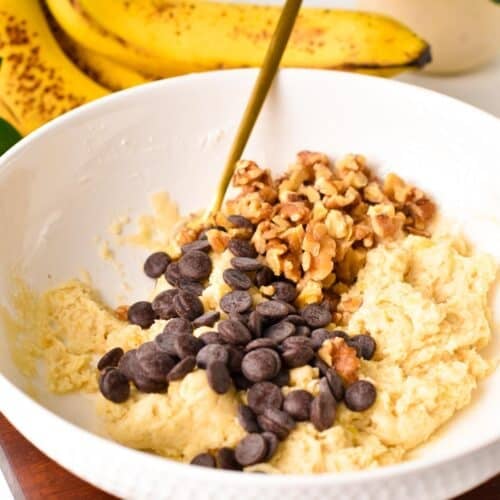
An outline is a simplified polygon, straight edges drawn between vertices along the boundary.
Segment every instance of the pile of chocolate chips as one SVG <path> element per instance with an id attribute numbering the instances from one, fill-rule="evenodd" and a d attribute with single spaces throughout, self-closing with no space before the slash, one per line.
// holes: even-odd
<path id="1" fill-rule="evenodd" d="M 164 329 L 154 340 L 125 353 L 121 348 L 114 348 L 102 357 L 97 367 L 100 371 L 99 386 L 104 397 L 116 403 L 126 402 L 130 394 L 130 381 L 143 393 L 166 392 L 169 382 L 181 379 L 196 368 L 205 370 L 209 386 L 218 394 L 224 394 L 233 386 L 238 390 L 246 390 L 247 405 L 239 405 L 238 420 L 248 434 L 234 449 L 222 448 L 216 454 L 202 453 L 192 460 L 192 464 L 236 470 L 271 459 L 280 440 L 284 440 L 299 421 L 310 421 L 319 432 L 330 428 L 334 423 L 337 405 L 342 401 L 352 411 L 364 411 L 374 403 L 377 391 L 369 381 L 359 380 L 346 387 L 340 375 L 320 359 L 317 352 L 325 340 L 341 336 L 364 359 L 371 359 L 376 347 L 373 338 L 365 334 L 350 337 L 341 330 L 330 331 L 325 329 L 333 317 L 328 305 L 321 303 L 308 305 L 299 312 L 292 304 L 298 294 L 294 284 L 277 276 L 257 258 L 257 252 L 248 239 L 232 238 L 227 246 L 234 256 L 231 260 L 232 268 L 224 270 L 223 279 L 233 290 L 221 298 L 219 306 L 229 318 L 220 321 L 220 311 L 205 311 L 200 299 L 211 271 L 210 245 L 202 233 L 199 240 L 184 246 L 179 260 L 174 261 L 164 252 L 153 253 L 145 262 L 144 271 L 149 277 L 157 278 L 163 275 L 174 288 L 160 293 L 152 302 L 139 301 L 128 308 L 128 321 L 147 330 L 156 319 L 169 320 Z M 294 390 L 284 397 L 280 388 L 289 384 L 289 370 L 309 364 L 318 368 L 321 374 L 318 396 L 304 390 Z M 271 299 L 254 306 L 249 288 L 272 285 L 275 291 Z M 253 227 L 249 221 L 240 216 L 231 216 L 230 221 L 237 227 Z M 194 329 L 200 326 L 213 327 L 217 322 L 216 330 L 204 333 L 198 338 L 193 335 Z"/>

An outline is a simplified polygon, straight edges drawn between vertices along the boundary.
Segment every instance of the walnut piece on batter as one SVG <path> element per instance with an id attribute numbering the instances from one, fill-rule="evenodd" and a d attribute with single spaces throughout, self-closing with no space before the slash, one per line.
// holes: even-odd
<path id="1" fill-rule="evenodd" d="M 352 285 L 365 262 L 367 250 L 382 242 L 399 238 L 408 233 L 427 235 L 426 229 L 435 212 L 435 205 L 422 191 L 406 183 L 395 174 L 389 174 L 384 181 L 378 179 L 362 155 L 348 155 L 331 164 L 326 154 L 302 150 L 284 175 L 273 180 L 269 170 L 260 168 L 255 162 L 243 160 L 239 162 L 233 178 L 233 185 L 240 190 L 236 197 L 227 201 L 223 208 L 223 216 L 242 215 L 257 226 L 251 240 L 256 249 L 276 275 L 281 275 L 297 284 L 299 291 L 298 304 L 303 305 L 324 299 L 333 303 L 338 302 L 339 296 L 336 291 L 339 284 Z M 342 316 L 345 320 L 354 309 L 353 304 L 343 304 Z M 215 242 L 217 249 L 226 247 Z"/>
<path id="2" fill-rule="evenodd" d="M 350 384 L 358 379 L 358 371 L 360 367 L 360 360 L 356 354 L 356 350 L 352 347 L 348 346 L 344 339 L 340 337 L 337 337 L 330 340 L 325 341 L 319 350 L 318 353 L 322 360 L 330 366 L 334 367 L 337 373 L 343 378 L 346 383 Z"/>

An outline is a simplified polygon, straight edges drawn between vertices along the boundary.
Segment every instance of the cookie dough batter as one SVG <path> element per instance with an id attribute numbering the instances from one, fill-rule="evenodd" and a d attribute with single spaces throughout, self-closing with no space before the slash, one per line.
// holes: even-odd
<path id="1" fill-rule="evenodd" d="M 368 330 L 378 344 L 374 360 L 362 361 L 360 375 L 376 385 L 378 397 L 372 408 L 362 413 L 351 412 L 343 405 L 339 406 L 335 426 L 320 433 L 309 422 L 299 423 L 269 463 L 254 465 L 251 470 L 287 473 L 335 472 L 370 468 L 403 460 L 408 452 L 424 442 L 457 411 L 468 404 L 478 381 L 488 374 L 491 365 L 478 353 L 489 341 L 491 334 L 486 296 L 496 276 L 496 263 L 489 256 L 470 253 L 462 241 L 444 238 L 433 240 L 417 236 L 409 236 L 400 241 L 381 246 L 369 252 L 366 266 L 345 298 L 352 298 L 362 303 L 345 328 L 350 334 Z M 245 434 L 236 418 L 236 410 L 242 396 L 233 390 L 223 395 L 216 394 L 208 386 L 204 371 L 197 370 L 178 382 L 171 383 L 167 394 L 142 394 L 133 389 L 131 398 L 123 404 L 111 403 L 99 395 L 98 410 L 112 438 L 126 445 L 187 462 L 199 453 L 225 446 L 235 446 Z M 158 320 L 148 331 L 123 322 L 104 306 L 89 286 L 79 281 L 72 281 L 45 294 L 29 304 L 37 319 L 35 344 L 47 363 L 49 387 L 55 392 L 96 391 L 96 359 L 110 348 L 119 346 L 127 351 L 154 337 L 164 329 L 165 321 Z M 223 253 L 215 263 L 209 286 L 204 292 L 203 301 L 211 304 L 228 291 L 221 278 L 222 270 L 228 266 L 228 258 Z M 293 388 L 304 388 L 314 393 L 318 390 L 318 370 L 309 366 L 292 370 L 290 383 Z M 159 280 L 154 294 L 169 286 L 164 280 Z M 202 334 L 207 328 L 202 326 L 194 334 Z"/>

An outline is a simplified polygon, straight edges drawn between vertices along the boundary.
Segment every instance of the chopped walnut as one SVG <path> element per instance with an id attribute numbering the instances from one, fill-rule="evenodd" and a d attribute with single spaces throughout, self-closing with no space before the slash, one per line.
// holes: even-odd
<path id="1" fill-rule="evenodd" d="M 333 339 L 325 341 L 318 352 L 321 359 L 330 366 L 334 367 L 336 371 L 348 384 L 356 381 L 358 377 L 358 371 L 360 367 L 360 361 L 356 354 L 356 350 L 353 348 L 347 345 L 343 338 L 337 337 Z"/>
<path id="2" fill-rule="evenodd" d="M 192 242 L 197 239 L 199 234 L 199 230 L 190 227 L 186 225 L 179 230 L 176 236 L 176 241 L 179 246 L 183 246 L 184 245 Z"/>
<path id="3" fill-rule="evenodd" d="M 395 174 L 389 174 L 382 183 L 368 167 L 365 157 L 358 155 L 349 155 L 338 160 L 332 165 L 325 154 L 303 150 L 284 175 L 274 180 L 269 172 L 250 161 L 239 161 L 232 183 L 241 190 L 235 198 L 227 201 L 222 209 L 225 215 L 236 214 L 246 216 L 256 227 L 251 240 L 258 253 L 265 258 L 267 264 L 274 272 L 296 282 L 299 290 L 297 304 L 306 304 L 327 299 L 337 306 L 340 295 L 338 291 L 342 285 L 351 286 L 365 262 L 367 249 L 383 241 L 396 238 L 409 233 L 427 235 L 426 229 L 435 211 L 435 205 L 422 191 L 406 183 Z M 228 238 L 238 234 L 223 219 L 219 222 L 229 233 L 213 235 L 215 248 L 225 248 Z M 342 304 L 336 315 L 344 320 L 355 305 Z"/>
<path id="4" fill-rule="evenodd" d="M 214 252 L 218 253 L 222 253 L 227 247 L 228 243 L 230 239 L 230 235 L 226 232 L 221 230 L 215 229 L 210 230 L 206 231 L 206 235 L 209 242 Z"/>
<path id="5" fill-rule="evenodd" d="M 248 185 L 264 177 L 266 173 L 265 170 L 259 168 L 255 162 L 251 161 L 242 160 L 237 163 L 235 172 L 233 176 L 233 185 L 241 187 L 242 186 Z"/>
<path id="6" fill-rule="evenodd" d="M 120 305 L 114 310 L 116 318 L 122 321 L 128 321 L 128 310 L 129 306 L 127 305 Z"/>

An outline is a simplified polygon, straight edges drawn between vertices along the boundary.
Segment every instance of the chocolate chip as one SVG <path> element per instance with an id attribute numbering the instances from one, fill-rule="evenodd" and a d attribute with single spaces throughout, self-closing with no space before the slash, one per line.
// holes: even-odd
<path id="1" fill-rule="evenodd" d="M 143 329 L 148 329 L 154 322 L 156 315 L 152 307 L 150 302 L 144 301 L 139 301 L 130 306 L 128 310 L 128 318 L 129 322 L 133 324 L 138 325 Z"/>
<path id="2" fill-rule="evenodd" d="M 258 423 L 263 430 L 274 433 L 280 440 L 284 440 L 288 435 L 296 426 L 295 422 L 290 415 L 285 412 L 275 408 L 266 408 L 263 414 L 258 416 Z"/>
<path id="3" fill-rule="evenodd" d="M 162 393 L 166 392 L 167 388 L 167 384 L 166 380 L 162 381 L 156 381 L 148 377 L 141 371 L 135 373 L 133 380 L 134 384 L 139 391 L 145 393 Z"/>
<path id="4" fill-rule="evenodd" d="M 244 356 L 244 350 L 240 346 L 228 345 L 227 344 L 227 348 L 229 353 L 229 360 L 227 365 L 229 370 L 232 374 L 241 372 L 241 368 L 242 360 Z"/>
<path id="5" fill-rule="evenodd" d="M 198 281 L 208 278 L 212 269 L 212 265 L 210 257 L 204 252 L 197 250 L 193 250 L 183 255 L 179 261 L 178 261 L 180 273 L 183 277 Z"/>
<path id="6" fill-rule="evenodd" d="M 288 310 L 288 315 L 294 315 L 298 313 L 297 309 L 290 303 L 289 303 L 282 301 L 278 301 L 276 298 L 275 300 L 285 305 L 287 305 L 286 306 Z"/>
<path id="7" fill-rule="evenodd" d="M 178 335 L 176 334 L 171 334 L 163 332 L 155 337 L 154 341 L 157 345 L 159 349 L 165 352 L 171 356 L 177 357 L 177 352 L 175 343 Z"/>
<path id="8" fill-rule="evenodd" d="M 247 344 L 252 338 L 250 332 L 246 326 L 242 322 L 233 320 L 224 320 L 219 322 L 218 327 L 218 331 L 221 337 L 227 342 L 231 344 Z"/>
<path id="9" fill-rule="evenodd" d="M 297 290 L 295 285 L 289 282 L 285 281 L 278 281 L 272 283 L 275 293 L 273 294 L 273 298 L 287 302 L 293 302 L 297 296 Z"/>
<path id="10" fill-rule="evenodd" d="M 210 243 L 206 240 L 201 239 L 184 245 L 181 248 L 182 253 L 185 254 L 194 250 L 204 252 L 208 252 L 212 250 Z"/>
<path id="11" fill-rule="evenodd" d="M 222 338 L 218 332 L 213 331 L 209 331 L 202 334 L 199 338 L 206 344 L 225 344 L 224 340 Z"/>
<path id="12" fill-rule="evenodd" d="M 235 457 L 238 463 L 239 463 L 243 466 L 250 466 L 263 461 L 266 456 L 268 451 L 267 442 L 260 434 L 253 433 L 246 436 L 235 448 Z"/>
<path id="13" fill-rule="evenodd" d="M 238 410 L 237 417 L 239 422 L 243 429 L 249 433 L 260 432 L 260 428 L 256 420 L 256 416 L 250 407 L 246 405 L 241 404 L 238 406 Z"/>
<path id="14" fill-rule="evenodd" d="M 326 372 L 325 375 L 329 385 L 332 393 L 338 403 L 344 398 L 345 390 L 344 385 L 342 379 L 338 374 L 333 368 L 329 368 Z"/>
<path id="15" fill-rule="evenodd" d="M 293 324 L 297 326 L 305 326 L 306 323 L 303 317 L 297 314 L 291 314 L 286 317 L 286 320 Z"/>
<path id="16" fill-rule="evenodd" d="M 253 384 L 254 383 L 250 381 L 242 374 L 238 373 L 233 375 L 233 381 L 235 386 L 237 390 L 248 390 Z"/>
<path id="17" fill-rule="evenodd" d="M 272 379 L 276 376 L 281 368 L 281 361 L 279 355 L 274 350 L 267 348 L 262 348 L 251 351 L 244 356 L 242 363 L 242 371 L 246 378 L 254 382 L 259 382 Z"/>
<path id="18" fill-rule="evenodd" d="M 203 326 L 212 327 L 220 318 L 220 313 L 217 311 L 208 311 L 195 319 L 192 323 L 193 327 L 197 328 Z"/>
<path id="19" fill-rule="evenodd" d="M 171 261 L 169 255 L 164 252 L 160 251 L 152 254 L 147 258 L 144 264 L 143 268 L 145 273 L 148 277 L 156 279 L 160 277 L 166 270 Z"/>
<path id="20" fill-rule="evenodd" d="M 202 284 L 196 281 L 184 278 L 180 278 L 177 287 L 183 290 L 187 291 L 193 294 L 193 295 L 200 296 L 203 294 L 204 288 Z"/>
<path id="21" fill-rule="evenodd" d="M 270 382 L 262 382 L 254 384 L 248 391 L 247 398 L 249 407 L 257 414 L 262 414 L 266 408 L 281 408 L 283 401 L 283 396 L 279 387 Z"/>
<path id="22" fill-rule="evenodd" d="M 266 348 L 277 349 L 278 347 L 276 342 L 269 338 L 259 338 L 250 342 L 245 346 L 245 350 L 248 352 L 260 348 Z"/>
<path id="23" fill-rule="evenodd" d="M 201 453 L 196 456 L 191 460 L 190 464 L 204 467 L 215 468 L 216 466 L 215 460 L 210 454 L 206 453 Z"/>
<path id="24" fill-rule="evenodd" d="M 252 287 L 252 282 L 250 278 L 244 273 L 236 269 L 226 269 L 223 273 L 223 279 L 225 283 L 229 285 L 232 289 L 237 290 L 247 290 Z"/>
<path id="25" fill-rule="evenodd" d="M 326 377 L 322 377 L 319 381 L 319 393 L 325 393 L 329 395 L 333 395 L 331 388 Z"/>
<path id="26" fill-rule="evenodd" d="M 311 329 L 308 326 L 304 325 L 298 325 L 297 327 L 296 325 L 296 330 L 295 335 L 297 336 L 310 337 L 311 333 Z M 291 316 L 288 316 L 287 319 L 288 321 L 288 318 Z"/>
<path id="27" fill-rule="evenodd" d="M 206 369 L 209 364 L 213 362 L 218 361 L 227 364 L 229 360 L 229 352 L 226 346 L 218 344 L 208 344 L 203 347 L 197 354 L 196 359 L 197 365 L 201 368 Z"/>
<path id="28" fill-rule="evenodd" d="M 248 229 L 253 231 L 255 228 L 254 224 L 249 220 L 243 216 L 239 215 L 229 215 L 227 218 L 230 223 L 234 226 L 238 228 Z"/>
<path id="29" fill-rule="evenodd" d="M 276 277 L 271 269 L 267 266 L 264 266 L 256 272 L 255 277 L 255 282 L 258 287 L 271 285 L 270 284 L 275 280 Z"/>
<path id="30" fill-rule="evenodd" d="M 167 322 L 164 328 L 163 332 L 168 334 L 177 335 L 191 335 L 193 331 L 192 325 L 187 319 L 183 318 L 174 318 Z"/>
<path id="31" fill-rule="evenodd" d="M 262 316 L 255 310 L 250 313 L 248 321 L 248 327 L 254 336 L 257 338 L 261 337 L 264 325 L 264 320 Z"/>
<path id="32" fill-rule="evenodd" d="M 241 271 L 249 272 L 253 271 L 257 271 L 262 268 L 262 263 L 258 261 L 258 260 L 254 258 L 244 257 L 235 257 L 230 260 L 232 266 L 237 269 Z"/>
<path id="33" fill-rule="evenodd" d="M 263 333 L 264 337 L 272 340 L 277 343 L 280 343 L 290 336 L 294 335 L 296 329 L 295 325 L 285 320 L 283 320 L 267 328 Z"/>
<path id="34" fill-rule="evenodd" d="M 372 406 L 376 398 L 376 389 L 371 382 L 364 380 L 359 380 L 348 386 L 345 392 L 344 399 L 346 405 L 350 410 L 358 412 L 364 411 Z"/>
<path id="35" fill-rule="evenodd" d="M 137 360 L 141 369 L 147 377 L 156 382 L 163 382 L 172 368 L 174 367 L 175 363 L 174 359 L 168 354 L 160 349 L 155 342 L 147 342 L 141 345 L 140 345 L 136 352 Z"/>
<path id="36" fill-rule="evenodd" d="M 299 336 L 295 335 L 290 337 L 289 337 L 282 342 L 282 346 L 283 350 L 295 347 L 299 347 L 312 348 L 312 340 L 307 337 Z"/>
<path id="37" fill-rule="evenodd" d="M 357 353 L 358 357 L 368 360 L 372 359 L 376 349 L 376 344 L 374 339 L 370 335 L 364 334 L 359 334 L 361 335 L 356 335 L 350 338 L 347 342 L 348 345 L 355 348 Z"/>
<path id="38" fill-rule="evenodd" d="M 156 393 L 165 392 L 167 388 L 166 380 L 160 380 L 156 381 L 147 376 L 139 363 L 137 356 L 137 350 L 134 349 L 126 352 L 120 361 L 118 367 L 121 372 L 127 377 L 127 379 L 132 381 L 139 391 L 147 393 Z"/>
<path id="39" fill-rule="evenodd" d="M 179 262 L 173 262 L 169 264 L 165 273 L 165 277 L 168 283 L 175 287 L 176 286 L 177 286 L 179 281 L 182 277 L 179 266 Z"/>
<path id="40" fill-rule="evenodd" d="M 274 300 L 271 300 L 262 302 L 256 306 L 256 311 L 264 317 L 274 320 L 278 320 L 283 318 L 289 314 L 289 310 L 286 304 L 280 301 Z"/>
<path id="41" fill-rule="evenodd" d="M 310 415 L 310 419 L 314 426 L 319 431 L 323 431 L 331 427 L 334 423 L 336 411 L 336 402 L 330 390 L 326 391 L 320 390 L 319 395 L 314 398 L 311 404 Z"/>
<path id="42" fill-rule="evenodd" d="M 187 291 L 181 290 L 175 296 L 173 300 L 173 304 L 176 312 L 179 317 L 185 318 L 191 321 L 203 314 L 203 305 L 199 298 L 195 295 Z"/>
<path id="43" fill-rule="evenodd" d="M 229 389 L 231 385 L 231 378 L 226 364 L 220 361 L 214 361 L 207 365 L 206 369 L 207 379 L 209 385 L 216 393 L 221 394 L 225 394 Z"/>
<path id="44" fill-rule="evenodd" d="M 127 400 L 130 394 L 130 387 L 128 379 L 121 371 L 113 367 L 109 367 L 103 372 L 102 372 L 99 378 L 99 387 L 102 394 L 105 398 L 115 403 L 121 403 Z"/>
<path id="45" fill-rule="evenodd" d="M 305 346 L 301 346 L 297 345 L 291 347 L 284 350 L 282 354 L 282 358 L 288 368 L 295 368 L 303 366 L 307 364 L 314 356 L 314 352 L 311 347 Z"/>
<path id="46" fill-rule="evenodd" d="M 177 355 L 180 359 L 190 356 L 196 356 L 202 348 L 206 347 L 202 340 L 191 335 L 177 335 L 175 341 L 175 347 Z"/>
<path id="47" fill-rule="evenodd" d="M 194 369 L 196 365 L 196 358 L 193 356 L 187 356 L 179 362 L 172 368 L 168 374 L 167 379 L 168 382 L 176 381 L 182 379 Z"/>
<path id="48" fill-rule="evenodd" d="M 228 447 L 221 447 L 217 452 L 217 464 L 220 469 L 231 470 L 242 470 L 241 466 L 236 460 L 234 450 Z"/>
<path id="49" fill-rule="evenodd" d="M 317 356 L 314 359 L 311 364 L 319 369 L 319 370 L 322 375 L 326 375 L 326 374 L 330 368 L 322 359 Z"/>
<path id="50" fill-rule="evenodd" d="M 254 246 L 247 240 L 239 238 L 234 238 L 228 241 L 228 248 L 231 252 L 231 253 L 237 257 L 253 258 L 257 257 L 257 253 Z"/>
<path id="51" fill-rule="evenodd" d="M 252 305 L 252 297 L 247 291 L 237 290 L 229 293 L 223 296 L 220 301 L 220 306 L 223 311 L 227 313 L 242 313 L 248 310 Z"/>
<path id="52" fill-rule="evenodd" d="M 305 421 L 309 419 L 310 414 L 310 410 L 313 397 L 310 393 L 304 390 L 294 390 L 288 394 L 285 398 L 283 405 L 283 409 L 291 416 L 298 421 Z"/>
<path id="53" fill-rule="evenodd" d="M 241 312 L 243 313 L 237 312 L 233 312 L 229 313 L 229 319 L 243 323 L 244 325 L 248 327 L 248 322 L 250 314 L 250 312 Z"/>
<path id="54" fill-rule="evenodd" d="M 341 330 L 334 330 L 330 333 L 332 333 L 332 338 L 338 337 L 343 338 L 346 342 L 351 339 L 350 338 L 349 335 L 345 332 Z"/>
<path id="55" fill-rule="evenodd" d="M 178 291 L 177 289 L 171 289 L 162 292 L 157 295 L 154 299 L 152 303 L 152 308 L 156 315 L 161 319 L 169 319 L 177 316 L 174 305 L 173 300 L 176 295 L 177 295 Z"/>
<path id="56" fill-rule="evenodd" d="M 128 380 L 133 380 L 134 374 L 137 370 L 141 370 L 138 365 L 136 354 L 137 354 L 136 348 L 126 352 L 125 353 L 120 360 L 118 366 L 119 370 L 126 376 Z"/>
<path id="57" fill-rule="evenodd" d="M 288 370 L 284 368 L 282 368 L 277 376 L 270 380 L 271 382 L 279 387 L 281 387 L 288 386 L 290 382 L 290 375 Z"/>
<path id="58" fill-rule="evenodd" d="M 332 332 L 322 328 L 313 330 L 311 334 L 312 346 L 314 350 L 319 350 L 324 342 L 329 339 L 335 338 L 335 334 Z"/>
<path id="59" fill-rule="evenodd" d="M 102 370 L 108 367 L 116 367 L 118 364 L 124 353 L 123 349 L 119 347 L 115 347 L 103 355 L 99 361 L 97 365 L 97 370 Z"/>
<path id="60" fill-rule="evenodd" d="M 332 318 L 332 314 L 327 306 L 322 304 L 317 303 L 307 305 L 301 312 L 302 316 L 305 320 L 308 326 L 312 328 L 319 328 L 323 327 L 327 325 L 331 322 Z"/>
<path id="61" fill-rule="evenodd" d="M 279 442 L 278 438 L 277 437 L 274 433 L 265 431 L 261 434 L 262 436 L 266 441 L 268 448 L 268 452 L 265 458 L 264 457 L 264 461 L 269 461 L 274 455 L 278 446 Z"/>

